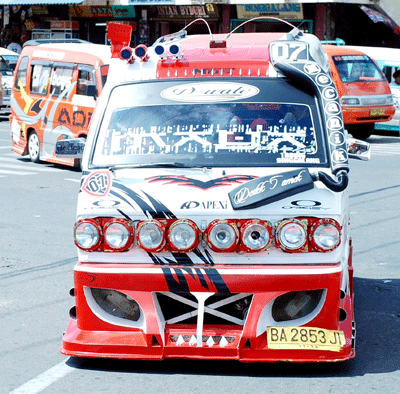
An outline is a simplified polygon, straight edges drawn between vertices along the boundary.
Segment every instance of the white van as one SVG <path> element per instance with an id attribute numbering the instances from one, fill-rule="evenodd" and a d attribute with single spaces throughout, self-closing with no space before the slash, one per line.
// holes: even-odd
<path id="1" fill-rule="evenodd" d="M 19 55 L 14 52 L 4 48 L 0 48 L 0 86 L 0 90 L 2 93 L 2 101 L 0 98 L 0 112 L 10 113 L 10 101 L 12 85 L 13 78 L 15 67 L 18 61 Z"/>
<path id="2" fill-rule="evenodd" d="M 356 46 L 352 46 L 350 47 L 362 51 L 374 59 L 382 70 L 388 80 L 394 99 L 396 110 L 396 112 L 391 121 L 380 123 L 375 123 L 375 130 L 387 130 L 397 132 L 400 136 L 400 85 L 395 84 L 393 76 L 394 72 L 400 69 L 400 49 L 394 48 L 376 47 Z"/>

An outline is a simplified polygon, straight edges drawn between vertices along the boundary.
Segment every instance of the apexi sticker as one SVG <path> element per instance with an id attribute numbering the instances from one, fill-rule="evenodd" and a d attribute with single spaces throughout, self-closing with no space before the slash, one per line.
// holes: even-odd
<path id="1" fill-rule="evenodd" d="M 236 188 L 229 193 L 229 196 L 233 209 L 238 210 L 248 208 L 252 208 L 268 204 L 313 188 L 313 180 L 307 168 L 299 170 L 295 170 L 266 177 L 258 178 L 250 181 Z"/>
<path id="2" fill-rule="evenodd" d="M 221 210 L 228 209 L 228 201 L 204 201 L 200 202 L 196 201 L 188 201 L 184 203 L 183 203 L 180 209 L 194 209 L 215 210 Z"/>
<path id="3" fill-rule="evenodd" d="M 109 171 L 100 171 L 92 173 L 88 176 L 82 186 L 82 190 L 90 195 L 95 196 L 101 197 L 107 195 L 110 189 L 111 185 L 111 177 Z"/>
<path id="4" fill-rule="evenodd" d="M 247 98 L 257 95 L 259 93 L 259 89 L 254 86 L 246 84 L 229 82 L 203 82 L 201 83 L 195 83 L 179 85 L 165 89 L 161 93 L 162 97 L 169 100 L 187 102 L 205 102 L 209 103 L 212 102 L 229 101 Z"/>

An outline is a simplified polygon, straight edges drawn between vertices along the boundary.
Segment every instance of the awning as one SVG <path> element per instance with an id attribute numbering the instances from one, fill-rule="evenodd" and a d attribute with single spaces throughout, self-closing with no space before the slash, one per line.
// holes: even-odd
<path id="1" fill-rule="evenodd" d="M 17 5 L 50 5 L 65 4 L 67 5 L 80 4 L 84 2 L 84 0 L 0 0 L 0 5 L 12 6 Z"/>
<path id="2" fill-rule="evenodd" d="M 363 12 L 375 23 L 383 22 L 385 25 L 392 29 L 395 34 L 400 34 L 400 30 L 399 28 L 393 20 L 389 17 L 385 15 L 374 9 L 361 5 L 360 7 Z"/>

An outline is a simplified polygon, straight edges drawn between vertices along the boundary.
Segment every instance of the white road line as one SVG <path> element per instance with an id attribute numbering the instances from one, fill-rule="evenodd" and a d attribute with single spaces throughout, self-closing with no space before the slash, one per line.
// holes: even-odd
<path id="1" fill-rule="evenodd" d="M 3 146 L 1 147 L 0 148 L 1 149 L 9 149 L 9 150 L 13 147 L 11 146 Z"/>
<path id="2" fill-rule="evenodd" d="M 51 167 L 47 167 L 46 165 L 36 164 L 29 162 L 20 162 L 15 159 L 3 157 L 0 156 L 0 166 L 3 168 L 11 168 L 22 169 L 30 171 L 41 172 L 59 172 L 63 171 L 63 170 Z M 15 163 L 13 164 L 7 164 L 9 163 Z"/>
<path id="3" fill-rule="evenodd" d="M 24 175 L 33 175 L 37 174 L 36 172 L 32 172 L 16 171 L 12 171 L 4 170 L 0 168 L 0 172 L 1 174 Z"/>
<path id="4" fill-rule="evenodd" d="M 8 394 L 35 394 L 40 392 L 49 386 L 62 378 L 75 369 L 67 365 L 65 360 L 29 381 L 18 388 Z"/>
<path id="5" fill-rule="evenodd" d="M 80 183 L 81 181 L 81 179 L 66 178 L 63 180 L 68 181 L 70 181 Z"/>

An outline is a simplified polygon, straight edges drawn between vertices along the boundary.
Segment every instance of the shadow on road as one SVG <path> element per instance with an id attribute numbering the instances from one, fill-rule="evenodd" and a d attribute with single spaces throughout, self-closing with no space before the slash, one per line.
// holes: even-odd
<path id="1" fill-rule="evenodd" d="M 132 361 L 70 358 L 67 363 L 73 368 L 111 372 L 164 374 L 229 376 L 274 377 L 340 377 L 361 376 L 367 374 L 375 374 L 392 372 L 400 369 L 400 280 L 380 280 L 355 278 L 354 285 L 356 297 L 355 308 L 357 327 L 357 355 L 355 359 L 347 362 L 314 364 L 282 363 L 266 364 L 262 363 L 244 364 L 234 361 L 165 360 L 160 362 L 150 361 Z"/>

